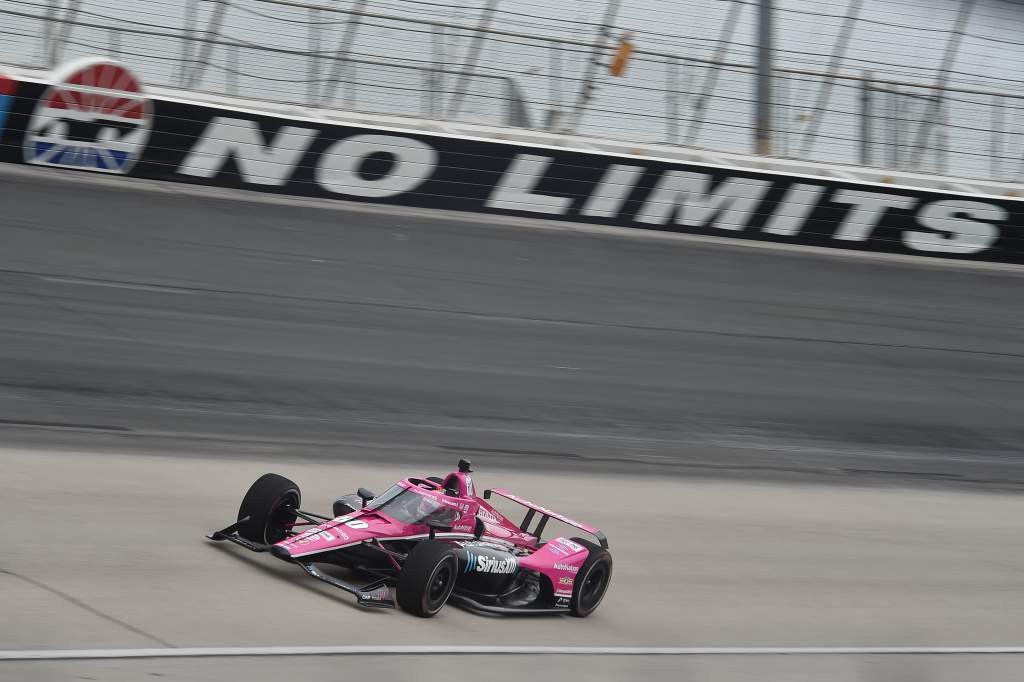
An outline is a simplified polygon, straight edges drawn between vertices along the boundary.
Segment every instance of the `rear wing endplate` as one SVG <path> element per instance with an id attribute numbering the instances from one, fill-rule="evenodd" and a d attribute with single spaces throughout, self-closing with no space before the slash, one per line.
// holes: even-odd
<path id="1" fill-rule="evenodd" d="M 527 532 L 529 527 L 538 512 L 542 516 L 536 527 L 532 533 L 539 541 L 549 518 L 553 518 L 561 522 L 579 529 L 594 536 L 603 548 L 608 549 L 608 541 L 604 533 L 597 529 L 569 518 L 518 496 L 504 489 L 489 489 L 484 491 L 484 499 L 490 499 L 493 493 L 524 506 L 529 510 L 520 525 L 520 530 Z"/>

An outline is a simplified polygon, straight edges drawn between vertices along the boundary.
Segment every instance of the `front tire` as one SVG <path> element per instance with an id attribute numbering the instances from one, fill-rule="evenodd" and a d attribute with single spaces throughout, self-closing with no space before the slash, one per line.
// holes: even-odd
<path id="1" fill-rule="evenodd" d="M 431 617 L 437 614 L 447 601 L 451 594 L 458 576 L 458 560 L 450 545 L 436 540 L 424 540 L 415 546 L 409 554 L 398 577 L 397 590 L 397 601 L 403 610 L 420 617 Z"/>
<path id="2" fill-rule="evenodd" d="M 609 551 L 587 540 L 580 538 L 572 538 L 573 541 L 586 547 L 589 551 L 587 559 L 575 577 L 573 591 L 570 601 L 570 613 L 574 616 L 582 618 L 588 616 L 598 607 L 606 592 L 612 575 L 612 558 Z"/>
<path id="3" fill-rule="evenodd" d="M 237 519 L 249 518 L 238 529 L 239 536 L 256 543 L 271 545 L 284 540 L 297 517 L 291 510 L 299 507 L 301 496 L 299 488 L 294 482 L 280 475 L 269 473 L 262 476 L 254 482 L 245 495 L 240 506 Z"/>

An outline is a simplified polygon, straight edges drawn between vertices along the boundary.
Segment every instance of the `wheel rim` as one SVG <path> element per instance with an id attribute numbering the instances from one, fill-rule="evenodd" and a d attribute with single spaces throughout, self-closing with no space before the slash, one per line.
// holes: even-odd
<path id="1" fill-rule="evenodd" d="M 288 492 L 279 499 L 273 506 L 267 518 L 267 522 L 264 531 L 264 539 L 266 544 L 274 544 L 283 540 L 287 537 L 286 525 L 295 521 L 296 516 L 292 510 L 298 506 L 298 496 L 293 492 Z"/>
<path id="2" fill-rule="evenodd" d="M 586 611 L 591 610 L 597 606 L 601 600 L 605 591 L 608 582 L 609 568 L 607 561 L 599 561 L 593 565 L 585 577 L 580 593 L 580 599 L 579 599 L 581 610 Z"/>
<path id="3" fill-rule="evenodd" d="M 427 610 L 432 612 L 441 609 L 454 586 L 455 576 L 454 557 L 448 557 L 436 566 L 430 577 L 425 594 Z"/>

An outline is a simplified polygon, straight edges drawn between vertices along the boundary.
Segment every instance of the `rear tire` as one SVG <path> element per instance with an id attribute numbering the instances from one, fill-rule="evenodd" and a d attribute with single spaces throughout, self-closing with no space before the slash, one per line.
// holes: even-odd
<path id="1" fill-rule="evenodd" d="M 239 536 L 256 543 L 271 545 L 285 539 L 297 516 L 285 508 L 298 508 L 301 501 L 301 495 L 297 484 L 280 475 L 269 473 L 262 476 L 254 482 L 245 495 L 240 506 L 237 519 L 249 518 L 238 529 Z"/>
<path id="2" fill-rule="evenodd" d="M 397 585 L 397 601 L 403 610 L 420 617 L 433 617 L 444 606 L 451 594 L 458 576 L 458 561 L 455 553 L 449 544 L 434 540 L 424 540 L 415 546 L 409 554 L 399 574 Z"/>
<path id="3" fill-rule="evenodd" d="M 570 602 L 570 613 L 574 616 L 582 618 L 590 615 L 598 607 L 606 592 L 611 579 L 613 562 L 609 551 L 585 539 L 572 537 L 573 541 L 586 547 L 589 551 L 588 557 L 574 579 L 573 593 Z"/>

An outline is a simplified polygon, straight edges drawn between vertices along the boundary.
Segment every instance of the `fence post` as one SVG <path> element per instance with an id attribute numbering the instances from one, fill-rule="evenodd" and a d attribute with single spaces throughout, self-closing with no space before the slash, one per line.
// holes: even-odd
<path id="1" fill-rule="evenodd" d="M 672 55 L 665 63 L 666 72 L 667 108 L 667 137 L 670 144 L 678 145 L 679 94 L 680 87 L 679 74 L 679 59 Z"/>
<path id="2" fill-rule="evenodd" d="M 943 100 L 939 109 L 938 118 L 942 122 L 942 126 L 939 130 L 939 144 L 936 153 L 937 158 L 936 160 L 938 173 L 944 175 L 948 175 L 948 158 L 949 154 L 948 145 L 949 141 L 948 126 L 948 100 Z"/>
<path id="3" fill-rule="evenodd" d="M 789 78 L 784 74 L 776 74 L 774 78 L 775 95 L 775 113 L 780 115 L 776 115 L 776 136 L 778 143 L 774 152 L 783 157 L 790 157 L 790 140 L 792 132 L 790 128 L 790 85 Z"/>
<path id="4" fill-rule="evenodd" d="M 497 4 L 497 0 L 488 0 L 480 19 L 473 41 L 468 48 L 466 62 L 457 79 L 449 107 L 447 118 L 452 120 L 456 119 L 460 111 L 465 94 L 486 40 L 487 32 Z"/>
<path id="5" fill-rule="evenodd" d="M 239 46 L 235 43 L 231 43 L 226 46 L 227 54 L 226 85 L 229 94 L 233 96 L 237 95 L 238 89 L 238 84 Z"/>
<path id="6" fill-rule="evenodd" d="M 701 93 L 694 104 L 694 115 L 687 132 L 686 144 L 690 147 L 694 145 L 698 137 L 708 109 L 708 104 L 716 88 L 720 67 L 716 64 L 723 61 L 731 43 L 731 39 L 744 3 L 740 0 L 733 0 L 730 6 L 729 11 L 723 23 L 721 32 L 716 42 L 716 47 L 712 57 L 712 64 L 708 66 L 708 72 L 703 84 Z"/>
<path id="7" fill-rule="evenodd" d="M 48 0 L 43 19 L 42 49 L 41 58 L 43 65 L 51 69 L 56 65 L 51 60 L 51 58 L 57 26 L 57 17 L 59 0 Z"/>
<path id="8" fill-rule="evenodd" d="M 315 107 L 320 67 L 320 56 L 321 34 L 322 28 L 320 18 L 321 13 L 318 9 L 310 8 L 307 13 L 309 20 L 308 43 L 309 57 L 307 75 L 307 104 Z"/>
<path id="9" fill-rule="evenodd" d="M 999 180 L 1002 170 L 1001 158 L 1002 154 L 1003 113 L 1003 98 L 995 94 L 992 98 L 992 132 L 990 156 L 991 160 L 991 171 L 992 179 Z"/>
<path id="10" fill-rule="evenodd" d="M 346 76 L 351 75 L 351 66 L 349 57 L 358 32 L 367 0 L 355 0 L 354 4 L 333 61 L 332 68 L 321 94 L 321 105 L 327 105 L 334 97 L 342 68 L 346 70 Z M 344 99 L 346 104 L 354 103 L 354 81 L 347 90 Z"/>
<path id="11" fill-rule="evenodd" d="M 968 20 L 977 0 L 961 0 L 960 8 L 957 15 L 952 33 L 947 43 L 934 89 L 934 96 L 929 100 L 915 141 L 911 159 L 912 164 L 915 168 L 920 164 L 926 149 L 929 134 L 941 107 L 941 102 L 951 69 L 958 53 Z"/>
<path id="12" fill-rule="evenodd" d="M 871 71 L 865 71 L 861 80 L 860 107 L 860 164 L 864 166 L 870 166 L 872 162 L 872 135 L 873 131 L 872 122 L 873 109 L 872 86 L 873 75 Z"/>
<path id="13" fill-rule="evenodd" d="M 773 43 L 773 15 L 774 11 L 773 0 L 759 0 L 757 30 L 757 56 L 755 134 L 755 153 L 759 155 L 770 155 L 772 151 L 772 111 L 773 105 L 772 82 L 774 48 Z"/>
<path id="14" fill-rule="evenodd" d="M 891 162 L 891 168 L 900 170 L 902 162 L 900 144 L 901 135 L 900 124 L 902 93 L 894 87 L 890 91 L 889 129 Z"/>
<path id="15" fill-rule="evenodd" d="M 444 51 L 444 28 L 436 25 L 431 25 L 431 63 L 429 72 L 430 76 L 430 84 L 427 94 L 429 117 L 433 119 L 439 119 L 441 115 L 440 107 L 441 95 L 444 89 L 444 66 L 445 62 Z"/>
<path id="16" fill-rule="evenodd" d="M 179 85 L 184 86 L 190 73 L 190 65 L 192 58 L 193 45 L 198 8 L 198 0 L 187 0 L 184 11 L 185 13 L 182 31 L 183 32 L 181 50 L 179 75 L 178 79 Z"/>
<path id="17" fill-rule="evenodd" d="M 835 79 L 841 66 L 856 21 L 862 6 L 862 0 L 851 0 L 841 27 L 827 70 L 827 74 L 823 83 L 811 114 L 811 118 L 804 136 L 803 144 L 800 151 L 801 157 L 807 158 L 813 149 L 821 123 L 827 109 Z"/>
<path id="18" fill-rule="evenodd" d="M 217 5 L 209 22 L 205 37 L 196 55 L 195 63 L 185 87 L 194 88 L 200 84 L 206 69 L 209 64 L 214 42 L 218 40 L 220 31 L 230 0 L 213 0 Z"/>
<path id="19" fill-rule="evenodd" d="M 55 36 L 50 45 L 49 62 L 50 68 L 56 67 L 62 59 L 64 45 L 70 37 L 77 14 L 80 7 L 80 0 L 69 0 L 63 19 L 61 20 L 60 29 Z"/>
<path id="20" fill-rule="evenodd" d="M 562 114 L 563 97 L 562 92 L 562 56 L 560 46 L 553 42 L 548 45 L 549 61 L 549 71 L 548 76 L 549 98 L 548 106 L 541 124 L 546 131 L 555 132 L 560 128 L 560 121 Z"/>
<path id="21" fill-rule="evenodd" d="M 598 38 L 594 44 L 588 61 L 585 67 L 581 85 L 575 105 L 565 131 L 570 134 L 575 133 L 586 108 L 592 97 L 594 87 L 593 83 L 605 41 L 610 35 L 622 0 L 608 0 L 605 14 L 599 29 Z"/>
<path id="22" fill-rule="evenodd" d="M 111 27 L 109 30 L 109 37 L 108 41 L 109 45 L 109 52 L 112 59 L 116 60 L 120 60 L 120 31 L 116 28 Z"/>

